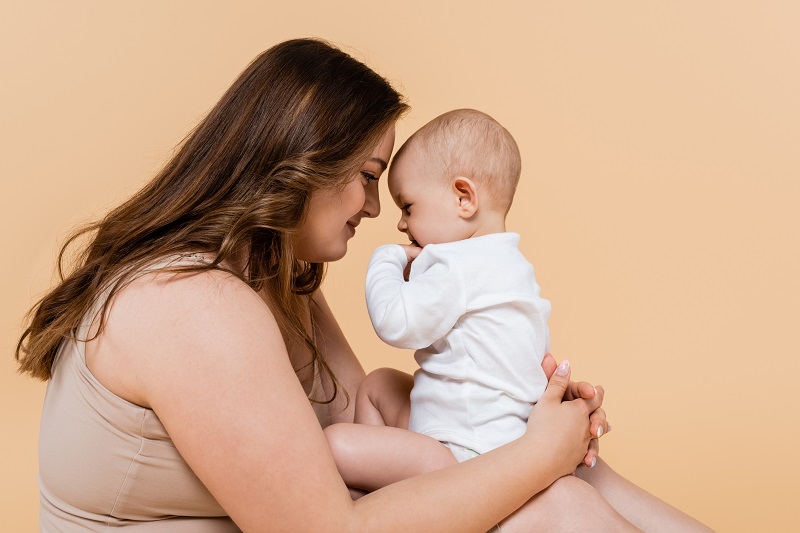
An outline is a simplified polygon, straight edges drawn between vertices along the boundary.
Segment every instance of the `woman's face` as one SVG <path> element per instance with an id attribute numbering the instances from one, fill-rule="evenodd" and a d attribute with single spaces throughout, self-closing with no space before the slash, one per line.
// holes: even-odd
<path id="1" fill-rule="evenodd" d="M 380 210 L 378 187 L 378 179 L 385 170 L 393 150 L 395 137 L 395 129 L 393 125 L 387 132 L 379 145 L 373 151 L 369 159 L 363 163 L 359 173 L 341 190 L 320 189 L 313 193 L 309 202 L 308 215 L 293 239 L 293 245 L 296 257 L 302 261 L 318 263 L 338 260 L 344 256 L 347 250 L 347 241 L 355 235 L 356 228 L 364 217 L 373 218 L 379 214 Z"/>

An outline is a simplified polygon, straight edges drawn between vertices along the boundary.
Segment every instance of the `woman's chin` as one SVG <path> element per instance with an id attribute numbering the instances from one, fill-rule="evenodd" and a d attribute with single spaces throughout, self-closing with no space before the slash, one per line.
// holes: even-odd
<path id="1" fill-rule="evenodd" d="M 332 254 L 324 261 L 322 262 L 332 262 L 337 261 L 343 258 L 346 254 L 347 250 L 347 246 L 345 245 L 341 251 L 340 253 Z"/>
<path id="2" fill-rule="evenodd" d="M 314 253 L 310 254 L 306 257 L 299 257 L 297 258 L 310 263 L 324 263 L 337 261 L 341 259 L 346 255 L 347 249 L 347 243 L 345 242 L 340 246 L 335 247 L 330 246 L 324 250 L 316 250 Z"/>

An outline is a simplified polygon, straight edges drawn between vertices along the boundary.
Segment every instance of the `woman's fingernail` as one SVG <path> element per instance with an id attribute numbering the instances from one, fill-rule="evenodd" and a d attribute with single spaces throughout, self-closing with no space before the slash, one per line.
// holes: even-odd
<path id="1" fill-rule="evenodd" d="M 559 376 L 565 376 L 568 374 L 569 368 L 569 362 L 568 360 L 564 360 L 557 368 L 555 373 Z"/>
<path id="2" fill-rule="evenodd" d="M 595 467 L 597 459 L 598 458 L 594 457 L 592 459 L 592 463 L 590 468 L 591 468 Z"/>
<path id="3" fill-rule="evenodd" d="M 597 438 L 599 438 L 603 435 L 604 431 L 602 426 L 599 426 L 597 430 Z"/>
<path id="4" fill-rule="evenodd" d="M 607 423 L 608 431 L 611 431 L 612 429 L 612 425 L 609 423 Z"/>

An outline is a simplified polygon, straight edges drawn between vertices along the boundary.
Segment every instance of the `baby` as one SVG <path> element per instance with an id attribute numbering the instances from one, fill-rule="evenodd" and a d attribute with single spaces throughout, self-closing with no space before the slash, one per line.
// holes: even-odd
<path id="1" fill-rule="evenodd" d="M 520 175 L 520 154 L 510 133 L 487 114 L 465 108 L 443 114 L 422 127 L 399 150 L 389 171 L 389 190 L 402 215 L 397 228 L 408 235 L 411 245 L 383 245 L 373 253 L 367 276 L 366 291 L 369 314 L 378 336 L 392 346 L 414 349 L 418 366 L 411 391 L 396 371 L 381 369 L 370 374 L 359 389 L 356 404 L 355 425 L 337 424 L 325 429 L 338 466 L 347 485 L 371 491 L 404 478 L 474 457 L 522 436 L 532 405 L 539 399 L 548 382 L 540 364 L 549 347 L 549 302 L 541 298 L 534 271 L 518 249 L 519 235 L 505 231 L 505 222 Z"/>

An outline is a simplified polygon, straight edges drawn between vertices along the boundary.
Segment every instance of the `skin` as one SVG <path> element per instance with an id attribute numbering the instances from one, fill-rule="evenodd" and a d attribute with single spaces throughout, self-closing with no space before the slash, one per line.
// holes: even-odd
<path id="1" fill-rule="evenodd" d="M 402 155 L 394 161 L 389 176 L 388 185 L 391 196 L 401 213 L 397 229 L 407 235 L 412 246 L 423 247 L 429 244 L 452 242 L 487 234 L 505 231 L 505 214 L 492 209 L 490 205 L 482 200 L 478 185 L 467 176 L 458 176 L 446 182 L 442 179 L 440 167 L 431 166 L 421 149 L 415 143 L 406 147 Z"/>
<path id="2" fill-rule="evenodd" d="M 410 394 L 414 378 L 397 370 L 384 368 L 372 372 L 359 388 L 356 400 L 355 424 L 336 424 L 325 429 L 339 471 L 349 486 L 369 492 L 404 479 L 455 465 L 456 461 L 451 452 L 435 439 L 407 430 L 410 410 Z M 404 246 L 410 265 L 424 246 L 455 241 L 505 231 L 505 215 L 482 200 L 481 187 L 467 177 L 457 176 L 448 181 L 442 178 L 442 167 L 428 163 L 430 158 L 418 143 L 408 143 L 395 160 L 389 173 L 388 188 L 393 200 L 401 211 L 397 229 L 407 235 L 412 244 Z M 565 491 L 580 494 L 582 499 L 593 504 L 596 520 L 591 529 L 637 530 L 634 524 L 646 525 L 649 532 L 661 521 L 638 516 L 645 501 L 648 508 L 668 511 L 674 515 L 666 524 L 677 523 L 688 532 L 698 523 L 619 477 L 603 462 L 599 468 L 600 474 L 588 471 L 596 465 L 598 448 L 595 438 L 584 460 L 579 479 L 564 480 L 535 497 L 501 524 L 505 533 L 558 529 L 558 524 L 574 523 L 577 527 L 582 519 L 569 518 L 575 513 L 561 503 L 562 512 L 553 512 L 560 498 L 554 494 Z M 580 383 L 567 393 L 566 398 L 591 398 L 603 388 Z M 598 439 L 609 431 L 602 408 L 592 414 L 592 434 Z M 543 365 L 548 378 L 555 372 L 555 360 L 547 353 Z M 633 520 L 628 521 L 619 510 Z"/>
<path id="3" fill-rule="evenodd" d="M 395 130 L 391 128 L 371 156 L 364 164 L 359 173 L 359 179 L 351 180 L 344 188 L 340 194 L 317 193 L 312 195 L 308 209 L 308 215 L 293 240 L 293 244 L 297 258 L 310 262 L 322 262 L 340 260 L 346 254 L 348 241 L 355 235 L 357 227 L 363 218 L 375 218 L 380 212 L 380 205 L 378 193 L 378 179 L 388 166 L 395 140 Z"/>
<path id="4" fill-rule="evenodd" d="M 373 491 L 405 479 L 448 467 L 457 463 L 451 452 L 435 439 L 407 430 L 410 407 L 409 395 L 413 384 L 411 376 L 391 369 L 379 369 L 368 376 L 359 389 L 356 401 L 355 424 L 336 424 L 326 428 L 325 433 L 331 446 L 337 467 L 348 485 L 366 491 Z M 478 185 L 466 177 L 460 175 L 447 182 L 440 174 L 442 169 L 428 163 L 429 159 L 416 143 L 405 146 L 401 156 L 395 159 L 389 175 L 389 191 L 401 214 L 397 228 L 408 236 L 411 244 L 405 247 L 409 263 L 417 256 L 422 247 L 505 231 L 505 217 L 488 203 L 482 203 Z M 504 532 L 526 531 L 541 524 L 541 515 L 535 502 L 531 502 L 502 524 Z M 598 420 L 592 426 L 592 434 L 599 438 L 607 429 L 604 413 L 599 409 L 593 416 Z M 605 503 L 604 515 L 614 516 L 615 528 L 632 527 Z M 596 440 L 584 459 L 585 465 L 594 466 L 597 451 Z M 585 397 L 594 397 L 597 391 L 586 383 L 582 387 Z"/>
<path id="5" fill-rule="evenodd" d="M 394 160 L 389 175 L 388 186 L 391 197 L 401 212 L 397 230 L 408 235 L 411 245 L 404 245 L 409 261 L 413 261 L 425 245 L 456 241 L 493 233 L 505 232 L 505 213 L 496 209 L 488 202 L 482 202 L 479 184 L 464 176 L 457 176 L 450 181 L 442 180 L 442 166 L 430 164 L 430 159 L 417 143 L 407 143 L 402 155 Z M 407 427 L 409 410 L 406 394 L 381 395 L 374 387 L 360 392 L 358 405 L 363 406 L 361 412 L 356 415 L 360 423 Z M 565 398 L 569 400 L 580 398 L 592 398 L 601 387 L 596 389 L 586 382 L 571 384 Z M 379 377 L 381 391 L 394 386 L 409 392 L 411 384 L 396 384 L 409 376 L 398 377 L 395 372 L 385 378 Z M 598 422 L 592 425 L 593 432 L 598 438 L 609 429 L 605 421 L 605 412 L 600 409 L 595 413 Z M 552 355 L 546 354 L 542 364 L 546 374 L 550 378 L 557 366 Z M 586 456 L 585 465 L 591 466 L 596 455 L 596 441 Z M 385 419 L 387 413 L 397 413 L 390 421 Z"/>
<path id="6" fill-rule="evenodd" d="M 388 369 L 381 369 L 370 374 L 359 389 L 356 401 L 355 424 L 339 424 L 326 428 L 326 436 L 332 448 L 337 466 L 348 486 L 373 491 L 401 480 L 456 464 L 453 455 L 435 439 L 407 430 L 410 407 L 409 395 L 413 383 L 408 375 Z M 423 150 L 419 142 L 409 142 L 395 160 L 389 174 L 388 189 L 401 214 L 397 227 L 412 243 L 404 248 L 410 263 L 426 245 L 452 242 L 505 231 L 505 214 L 494 209 L 490 203 L 481 201 L 483 194 L 477 184 L 467 177 L 458 176 L 446 181 L 441 165 L 431 164 L 428 151 Z M 607 431 L 604 412 L 596 413 L 600 422 L 592 426 L 592 434 L 598 437 Z M 584 461 L 589 467 L 594 464 L 597 450 L 594 446 Z M 585 397 L 592 398 L 596 392 L 590 386 Z"/>
<path id="7" fill-rule="evenodd" d="M 220 271 L 178 276 L 156 272 L 140 277 L 116 295 L 103 332 L 86 345 L 86 362 L 96 379 L 118 397 L 154 410 L 189 466 L 243 531 L 453 531 L 484 532 L 574 467 L 586 453 L 591 438 L 589 416 L 601 406 L 602 396 L 561 402 L 569 385 L 569 373 L 554 376 L 531 416 L 526 434 L 515 442 L 463 464 L 400 482 L 353 501 L 335 466 L 322 429 L 324 423 L 353 421 L 353 409 L 341 410 L 343 400 L 315 412 L 307 397 L 309 385 L 301 383 L 293 370 L 311 357 L 302 346 L 285 344 L 266 292 L 256 293 L 232 275 Z M 378 215 L 377 187 L 359 174 L 350 193 L 363 202 L 333 200 L 338 194 L 322 191 L 316 205 L 335 205 L 334 232 L 323 252 L 309 241 L 319 235 L 309 225 L 297 245 L 304 260 L 334 260 L 344 254 L 350 235 L 343 227 Z M 345 388 L 354 396 L 365 375 L 321 293 L 316 293 L 312 305 L 320 349 Z M 391 141 L 376 148 L 375 154 L 389 160 Z"/>

